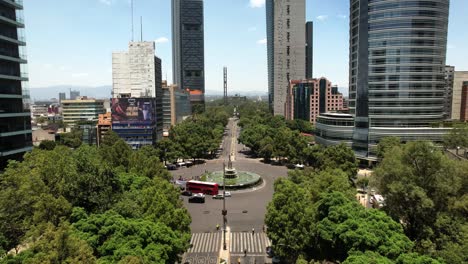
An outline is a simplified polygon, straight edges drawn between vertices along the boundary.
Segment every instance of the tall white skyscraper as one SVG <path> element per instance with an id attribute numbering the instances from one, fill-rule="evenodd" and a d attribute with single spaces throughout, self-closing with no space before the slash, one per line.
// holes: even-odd
<path id="1" fill-rule="evenodd" d="M 266 0 L 267 45 L 268 61 L 268 75 L 269 97 L 270 110 L 276 115 L 284 115 L 285 104 L 289 80 L 305 79 L 306 75 L 306 23 L 305 19 L 306 11 L 306 0 Z"/>

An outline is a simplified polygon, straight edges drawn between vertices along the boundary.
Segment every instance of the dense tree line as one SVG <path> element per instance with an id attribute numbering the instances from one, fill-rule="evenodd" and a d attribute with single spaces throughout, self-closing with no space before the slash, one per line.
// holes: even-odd
<path id="1" fill-rule="evenodd" d="M 412 142 L 405 144 L 398 144 L 397 140 L 387 140 L 387 147 L 383 148 L 382 161 L 375 171 L 375 185 L 385 198 L 385 205 L 384 210 L 394 219 L 401 222 L 406 235 L 415 243 L 415 247 L 418 252 L 428 254 L 435 257 L 441 257 L 448 263 L 468 263 L 468 162 L 449 159 L 439 148 L 428 142 Z"/>
<path id="2" fill-rule="evenodd" d="M 355 199 L 356 190 L 349 178 L 349 172 L 358 169 L 352 164 L 344 166 L 336 151 L 337 146 L 323 150 L 330 161 L 314 167 L 314 170 L 290 171 L 288 178 L 277 180 L 274 185 L 275 191 L 273 198 L 268 207 L 265 223 L 268 227 L 267 233 L 272 242 L 274 252 L 287 263 L 319 263 L 323 261 L 346 263 L 398 263 L 405 264 L 468 263 L 468 229 L 467 216 L 468 162 L 448 159 L 439 148 L 428 142 L 414 142 L 403 144 L 396 138 L 389 138 L 382 141 L 377 150 L 382 161 L 376 168 L 371 183 L 385 198 L 385 204 L 381 210 L 364 208 Z"/>
<path id="3" fill-rule="evenodd" d="M 107 138 L 100 148 L 83 145 L 74 150 L 64 146 L 57 146 L 52 150 L 36 149 L 25 155 L 23 162 L 12 161 L 0 177 L 0 263 L 174 263 L 189 246 L 190 232 L 189 226 L 191 218 L 179 199 L 179 193 L 169 181 L 170 175 L 156 156 L 154 147 L 146 147 L 134 152 L 124 141 L 111 137 Z M 5 256 L 6 252 L 14 248 L 19 254 Z"/>
<path id="4" fill-rule="evenodd" d="M 261 157 L 267 162 L 274 158 L 281 160 L 286 159 L 293 163 L 305 163 L 309 152 L 308 145 L 308 139 L 302 133 L 310 133 L 314 131 L 311 123 L 303 120 L 286 120 L 281 116 L 272 116 L 268 111 L 266 104 L 259 103 L 255 104 L 249 103 L 245 103 L 239 107 L 239 113 L 240 117 L 239 126 L 243 127 L 239 137 L 239 141 L 248 147 L 254 156 Z"/>

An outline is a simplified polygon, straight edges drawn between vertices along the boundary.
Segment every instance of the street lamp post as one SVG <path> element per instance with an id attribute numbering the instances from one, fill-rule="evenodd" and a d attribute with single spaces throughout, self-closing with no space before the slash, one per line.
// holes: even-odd
<path id="1" fill-rule="evenodd" d="M 223 249 L 225 250 L 227 249 L 226 240 L 226 226 L 227 218 L 226 220 L 227 213 L 225 201 L 226 200 L 225 193 L 225 162 L 223 162 L 223 208 L 222 212 L 223 218 Z"/>

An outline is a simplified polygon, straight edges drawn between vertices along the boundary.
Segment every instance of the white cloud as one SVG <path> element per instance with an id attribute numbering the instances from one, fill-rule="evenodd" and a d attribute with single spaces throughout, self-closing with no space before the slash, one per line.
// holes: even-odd
<path id="1" fill-rule="evenodd" d="M 74 78 L 86 77 L 90 75 L 87 73 L 73 73 L 71 76 Z"/>
<path id="2" fill-rule="evenodd" d="M 319 21 L 324 21 L 328 19 L 328 15 L 320 15 L 315 18 Z"/>
<path id="3" fill-rule="evenodd" d="M 259 41 L 258 39 L 257 44 L 259 44 L 263 45 L 267 43 L 267 39 L 265 38 L 260 40 Z"/>
<path id="4" fill-rule="evenodd" d="M 161 37 L 157 39 L 156 38 L 155 43 L 165 43 L 169 41 L 169 39 L 165 37 Z"/>
<path id="5" fill-rule="evenodd" d="M 249 27 L 248 30 L 250 32 L 256 31 L 258 29 L 255 27 Z"/>
<path id="6" fill-rule="evenodd" d="M 348 17 L 345 15 L 338 15 L 337 17 L 342 19 L 346 19 Z"/>
<path id="7" fill-rule="evenodd" d="M 264 6 L 265 4 L 265 0 L 250 0 L 250 7 L 255 8 L 259 8 Z"/>

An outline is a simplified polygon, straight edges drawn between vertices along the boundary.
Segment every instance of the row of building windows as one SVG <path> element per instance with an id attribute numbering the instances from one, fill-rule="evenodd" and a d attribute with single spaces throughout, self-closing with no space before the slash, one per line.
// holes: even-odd
<path id="1" fill-rule="evenodd" d="M 440 21 L 430 20 L 420 19 L 422 20 L 397 21 L 393 22 L 394 21 L 377 22 L 370 24 L 369 25 L 369 31 L 383 30 L 385 29 L 408 28 L 421 28 L 438 29 L 442 29 L 446 28 L 448 22 L 444 21 Z"/>
<path id="2" fill-rule="evenodd" d="M 419 9 L 421 10 L 403 10 L 387 12 L 373 13 L 372 12 L 369 16 L 369 20 L 373 20 L 390 18 L 405 17 L 415 17 L 419 16 L 436 17 L 442 17 L 448 14 L 446 12 L 442 12 L 439 10 L 423 10 Z"/>
<path id="3" fill-rule="evenodd" d="M 436 47 L 444 45 L 446 42 L 446 40 L 423 39 L 395 39 L 393 40 L 378 40 L 370 41 L 369 44 L 369 48 L 388 47 L 408 46 L 425 47 L 429 47 L 436 46 Z"/>
<path id="4" fill-rule="evenodd" d="M 386 9 L 408 8 L 413 7 L 420 8 L 429 7 L 427 8 L 432 8 L 440 10 L 446 10 L 446 4 L 441 2 L 433 1 L 426 1 L 422 0 L 416 1 L 401 1 L 395 2 L 381 3 L 377 3 L 380 1 L 376 0 L 369 0 L 369 12 L 388 10 Z"/>
<path id="5" fill-rule="evenodd" d="M 444 81 L 445 79 L 443 75 L 416 75 L 412 74 L 414 75 L 387 75 L 373 76 L 369 76 L 368 81 L 371 82 L 377 82 L 398 81 Z"/>

